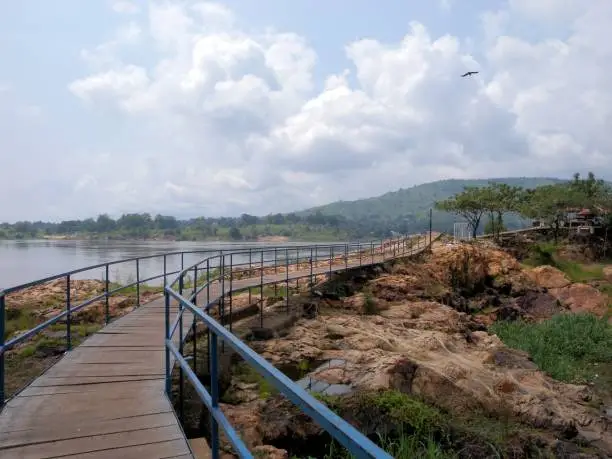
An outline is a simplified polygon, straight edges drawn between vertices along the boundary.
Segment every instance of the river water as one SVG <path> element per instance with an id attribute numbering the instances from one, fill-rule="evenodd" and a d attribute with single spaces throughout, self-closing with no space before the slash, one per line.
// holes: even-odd
<path id="1" fill-rule="evenodd" d="M 183 265 L 187 267 L 211 255 L 219 254 L 218 250 L 243 252 L 232 256 L 232 263 L 248 263 L 249 255 L 243 251 L 249 247 L 296 246 L 305 246 L 307 242 L 275 244 L 267 243 L 251 243 L 164 241 L 86 241 L 64 240 L 33 240 L 21 241 L 0 240 L 0 288 L 6 288 L 65 272 L 111 261 L 182 251 L 212 251 L 212 253 L 193 253 L 183 255 Z M 110 280 L 125 283 L 136 281 L 136 261 L 126 263 L 114 264 L 109 269 Z M 163 273 L 164 256 L 139 260 L 139 279 L 151 277 Z M 74 279 L 105 279 L 105 268 L 100 268 L 73 275 Z M 181 268 L 181 255 L 166 257 L 167 271 L 175 271 Z M 288 258 L 308 257 L 310 250 L 298 251 L 294 249 L 289 251 Z M 274 260 L 275 255 L 273 249 L 265 254 L 265 261 Z M 277 259 L 285 259 L 285 250 L 279 250 L 276 255 Z M 260 262 L 260 254 L 252 255 L 252 262 Z M 148 282 L 152 285 L 161 285 L 161 280 Z M 318 253 L 322 256 L 329 251 L 321 248 Z M 211 267 L 216 266 L 219 262 L 213 261 Z M 224 262 L 229 263 L 229 255 Z"/>

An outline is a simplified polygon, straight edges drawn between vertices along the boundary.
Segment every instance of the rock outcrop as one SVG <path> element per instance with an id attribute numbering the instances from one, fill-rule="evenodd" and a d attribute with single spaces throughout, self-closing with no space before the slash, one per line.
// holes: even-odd
<path id="1" fill-rule="evenodd" d="M 538 369 L 528 354 L 506 347 L 497 336 L 487 332 L 487 325 L 498 319 L 540 321 L 559 313 L 591 312 L 602 315 L 605 296 L 592 286 L 572 282 L 560 271 L 552 267 L 524 268 L 510 255 L 489 244 L 437 245 L 431 255 L 422 261 L 397 264 L 374 278 L 363 275 L 342 289 L 350 296 L 322 294 L 310 299 L 314 311 L 319 311 L 317 304 L 325 304 L 325 313 L 306 315 L 290 324 L 281 337 L 277 335 L 251 342 L 251 347 L 280 369 L 308 367 L 306 374 L 290 375 L 304 387 L 325 395 L 338 395 L 344 400 L 362 394 L 389 391 L 410 395 L 448 413 L 465 416 L 478 412 L 497 419 L 511 418 L 535 432 L 522 439 L 513 457 L 528 457 L 532 441 L 558 457 L 604 457 L 612 452 L 612 431 L 609 420 L 597 410 L 597 396 L 588 385 L 573 385 L 554 380 Z M 321 442 L 325 432 L 282 398 L 269 393 L 263 398 L 258 383 L 235 378 L 230 385 L 231 400 L 222 407 L 251 448 L 258 448 L 263 457 L 287 457 L 286 453 Z M 390 428 L 376 421 L 375 409 L 371 414 L 345 411 L 341 413 L 368 435 Z M 466 445 L 461 457 L 490 457 L 487 452 Z M 577 445 L 588 446 L 603 453 L 580 453 Z M 310 454 L 324 454 L 310 449 Z"/>

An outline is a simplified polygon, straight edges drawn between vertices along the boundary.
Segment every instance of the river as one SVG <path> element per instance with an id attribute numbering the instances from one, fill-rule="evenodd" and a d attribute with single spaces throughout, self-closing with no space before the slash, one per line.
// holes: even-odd
<path id="1" fill-rule="evenodd" d="M 0 240 L 0 288 L 6 288 L 76 269 L 112 261 L 180 251 L 230 250 L 235 251 L 254 246 L 261 247 L 280 245 L 307 245 L 307 242 L 277 244 L 265 243 L 252 243 L 165 241 L 96 241 L 74 240 Z M 136 262 L 110 265 L 109 276 L 111 280 L 123 283 L 133 282 L 136 278 Z M 139 261 L 139 279 L 151 277 L 163 273 L 163 257 L 156 257 Z M 104 279 L 106 269 L 98 268 L 74 275 L 75 279 Z M 197 253 L 184 255 L 183 263 L 186 268 L 209 255 Z M 166 260 L 168 270 L 178 270 L 181 265 L 181 256 L 168 256 Z M 248 254 L 232 256 L 232 263 L 248 262 Z M 270 251 L 265 257 L 267 262 L 274 259 L 274 252 Z M 308 251 L 301 250 L 299 257 L 308 257 Z M 291 250 L 288 258 L 295 258 L 297 250 Z M 279 251 L 277 255 L 278 259 L 284 259 L 284 251 Z M 158 286 L 162 281 L 160 280 L 149 284 Z M 257 254 L 252 262 L 260 262 Z M 321 248 L 320 255 L 328 252 Z"/>

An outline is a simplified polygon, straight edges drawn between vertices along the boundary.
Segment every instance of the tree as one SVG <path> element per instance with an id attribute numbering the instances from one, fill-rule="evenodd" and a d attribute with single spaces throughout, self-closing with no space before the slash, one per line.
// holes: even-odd
<path id="1" fill-rule="evenodd" d="M 527 195 L 520 208 L 520 213 L 524 216 L 530 218 L 538 218 L 543 219 L 546 223 L 552 227 L 555 241 L 557 242 L 560 229 L 562 222 L 566 219 L 568 209 L 579 206 L 581 202 L 584 202 L 584 194 L 575 188 L 564 183 L 565 184 L 558 184 L 542 186 L 528 191 Z"/>
<path id="2" fill-rule="evenodd" d="M 96 224 L 96 231 L 101 232 L 108 232 L 114 230 L 116 226 L 116 222 L 110 217 L 106 214 L 101 214 L 97 217 Z"/>
<path id="3" fill-rule="evenodd" d="M 229 233 L 229 237 L 233 240 L 238 240 L 242 239 L 242 235 L 240 231 L 237 227 L 234 226 L 230 228 Z"/>
<path id="4" fill-rule="evenodd" d="M 463 192 L 459 193 L 447 200 L 435 202 L 436 209 L 454 213 L 463 217 L 468 223 L 472 231 L 472 236 L 476 237 L 482 216 L 487 210 L 487 200 L 488 194 L 486 190 L 480 187 L 465 187 Z"/>
<path id="5" fill-rule="evenodd" d="M 489 231 L 495 238 L 499 238 L 500 233 L 504 230 L 503 216 L 507 213 L 517 211 L 521 197 L 522 191 L 521 187 L 515 187 L 502 183 L 494 182 L 490 182 L 489 186 L 481 190 L 482 194 L 483 204 L 487 212 L 489 212 L 489 222 L 487 223 Z"/>

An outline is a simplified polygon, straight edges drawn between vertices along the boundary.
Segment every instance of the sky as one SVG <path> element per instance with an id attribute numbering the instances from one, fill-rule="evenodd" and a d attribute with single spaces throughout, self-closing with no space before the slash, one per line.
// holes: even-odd
<path id="1" fill-rule="evenodd" d="M 428 2 L 350 0 L 231 0 L 216 2 L 180 0 L 19 0 L 0 4 L 0 221 L 73 219 L 136 212 L 191 217 L 287 212 L 334 201 L 364 198 L 438 179 L 520 176 L 570 177 L 575 172 L 593 171 L 599 177 L 612 179 L 612 39 L 612 0 L 432 0 Z M 459 75 L 474 69 L 480 73 L 463 79 Z"/>

